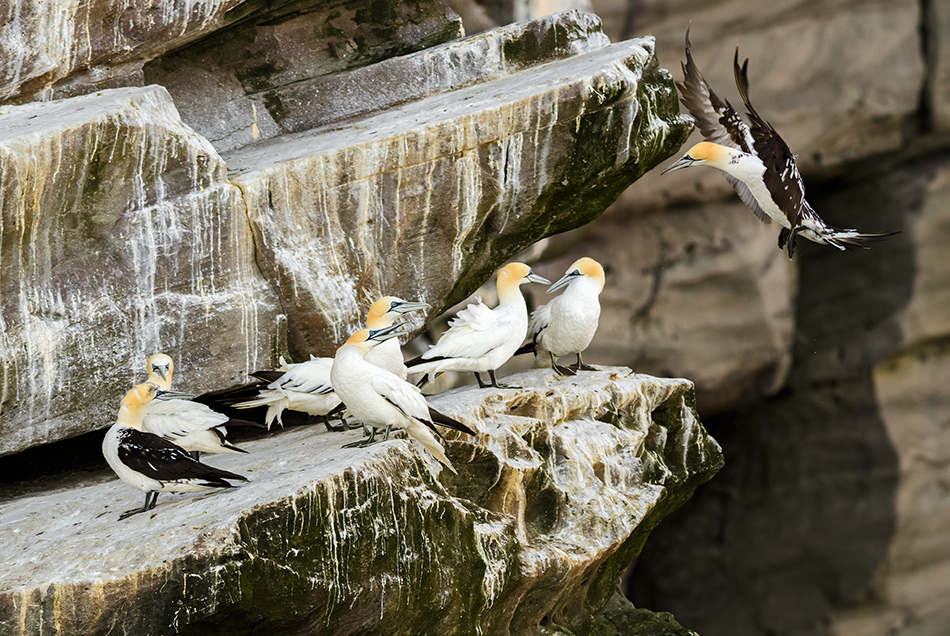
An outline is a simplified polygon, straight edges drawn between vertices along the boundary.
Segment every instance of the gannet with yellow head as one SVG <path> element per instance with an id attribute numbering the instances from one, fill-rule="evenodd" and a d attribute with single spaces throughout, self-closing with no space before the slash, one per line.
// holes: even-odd
<path id="1" fill-rule="evenodd" d="M 686 61 L 683 65 L 684 81 L 677 84 L 682 102 L 692 116 L 706 141 L 696 144 L 664 173 L 699 165 L 706 165 L 720 169 L 745 204 L 765 223 L 774 220 L 782 226 L 778 240 L 779 247 L 786 250 L 790 259 L 793 255 L 798 234 L 816 243 L 832 246 L 840 250 L 868 247 L 869 243 L 885 239 L 899 232 L 860 233 L 853 229 L 839 229 L 825 223 L 805 199 L 803 182 L 793 154 L 772 126 L 759 115 L 749 100 L 749 87 L 747 75 L 748 59 L 740 67 L 737 47 L 734 59 L 734 73 L 737 86 L 752 125 L 748 126 L 728 102 L 720 99 L 707 83 L 692 58 L 688 30 L 685 47 Z"/>
<path id="2" fill-rule="evenodd" d="M 536 355 L 547 351 L 553 368 L 559 375 L 573 375 L 578 370 L 594 370 L 590 366 L 583 363 L 581 354 L 590 344 L 598 327 L 600 312 L 599 296 L 605 285 L 605 275 L 603 267 L 595 259 L 584 257 L 575 261 L 567 270 L 564 276 L 548 288 L 549 293 L 565 288 L 563 293 L 544 305 L 538 307 L 532 314 L 528 329 L 528 337 L 534 342 Z M 577 363 L 568 368 L 557 365 L 557 357 L 576 353 Z"/>
<path id="3" fill-rule="evenodd" d="M 142 508 L 130 510 L 119 516 L 120 520 L 132 515 L 154 509 L 159 492 L 191 492 L 232 486 L 227 480 L 247 481 L 245 477 L 201 463 L 193 458 L 182 448 L 158 435 L 144 431 L 142 425 L 148 406 L 156 397 L 160 389 L 152 383 L 143 383 L 134 387 L 122 399 L 115 424 L 107 432 L 102 445 L 103 453 L 108 463 L 122 481 L 145 492 L 145 503 Z"/>
<path id="4" fill-rule="evenodd" d="M 490 309 L 478 299 L 461 311 L 449 324 L 449 329 L 440 337 L 439 341 L 419 357 L 407 363 L 411 373 L 437 374 L 446 371 L 473 371 L 480 387 L 517 388 L 498 384 L 494 372 L 511 358 L 523 340 L 528 324 L 527 307 L 519 286 L 531 282 L 550 284 L 548 280 L 534 273 L 525 263 L 513 262 L 499 270 L 496 285 L 499 301 L 495 309 Z M 492 383 L 485 384 L 478 373 L 488 371 Z"/>
<path id="5" fill-rule="evenodd" d="M 454 468 L 437 436 L 436 422 L 470 434 L 475 432 L 463 424 L 433 411 L 418 388 L 386 370 L 364 360 L 374 347 L 399 335 L 399 324 L 379 329 L 363 329 L 352 335 L 337 351 L 331 371 L 331 381 L 336 392 L 352 415 L 374 431 L 369 439 L 356 444 L 363 446 L 373 443 L 376 429 L 386 430 L 384 440 L 388 438 L 390 428 L 394 426 L 403 428 L 409 436 L 418 441 L 437 459 L 454 473 Z"/>

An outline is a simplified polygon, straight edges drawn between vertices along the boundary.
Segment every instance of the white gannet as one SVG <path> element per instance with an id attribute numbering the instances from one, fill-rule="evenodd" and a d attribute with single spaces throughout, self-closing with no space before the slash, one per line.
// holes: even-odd
<path id="1" fill-rule="evenodd" d="M 464 432 L 474 435 L 474 431 L 463 424 L 436 412 L 431 408 L 419 389 L 392 373 L 366 361 L 365 357 L 374 346 L 398 336 L 400 327 L 396 325 L 377 330 L 363 329 L 353 334 L 337 352 L 331 371 L 331 380 L 336 391 L 352 415 L 372 429 L 385 429 L 387 439 L 391 426 L 402 427 L 409 436 L 417 440 L 437 459 L 455 473 L 455 468 L 447 457 L 437 437 L 438 433 L 433 422 L 450 426 Z M 362 441 L 359 445 L 367 445 L 374 442 L 371 436 L 368 441 Z"/>
<path id="2" fill-rule="evenodd" d="M 548 294 L 566 287 L 564 292 L 533 312 L 529 321 L 528 336 L 534 344 L 536 355 L 547 352 L 550 357 L 552 367 L 559 375 L 573 375 L 578 370 L 594 370 L 583 362 L 581 354 L 589 345 L 597 330 L 600 313 L 599 296 L 605 284 L 604 268 L 596 261 L 588 257 L 583 257 L 572 264 L 563 277 L 548 288 Z M 556 364 L 557 357 L 576 353 L 578 363 L 569 367 L 562 367 Z"/>
<path id="3" fill-rule="evenodd" d="M 494 372 L 511 358 L 523 340 L 528 324 L 527 307 L 519 286 L 528 282 L 551 284 L 548 280 L 533 273 L 528 265 L 514 261 L 499 270 L 496 283 L 499 301 L 495 309 L 490 309 L 478 299 L 460 312 L 449 324 L 449 329 L 440 337 L 439 341 L 420 356 L 407 364 L 411 373 L 427 373 L 436 374 L 446 371 L 474 371 L 479 387 L 518 388 L 498 384 Z M 478 373 L 488 371 L 492 383 L 485 384 Z"/>
<path id="4" fill-rule="evenodd" d="M 749 101 L 747 72 L 748 60 L 740 67 L 737 47 L 734 62 L 734 72 L 737 86 L 752 124 L 750 128 L 728 102 L 720 99 L 708 85 L 693 61 L 687 29 L 685 51 L 687 61 L 683 64 L 684 82 L 677 82 L 681 100 L 692 116 L 706 141 L 698 143 L 662 174 L 696 165 L 707 165 L 721 169 L 745 204 L 766 224 L 773 218 L 782 226 L 778 241 L 779 247 L 786 249 L 789 259 L 794 255 L 797 234 L 819 244 L 830 245 L 840 250 L 868 247 L 868 243 L 882 240 L 900 232 L 860 233 L 853 229 L 839 229 L 826 224 L 805 199 L 803 182 L 793 154 L 772 126 L 759 115 Z"/>
<path id="5" fill-rule="evenodd" d="M 175 364 L 168 355 L 160 353 L 150 356 L 147 361 L 148 382 L 156 386 L 158 390 L 156 396 L 146 406 L 144 419 L 141 427 L 143 431 L 158 435 L 174 443 L 192 454 L 197 459 L 200 453 L 247 452 L 228 441 L 225 424 L 260 426 L 255 423 L 232 419 L 206 405 L 193 400 L 190 395 L 171 391 L 172 376 Z"/>
<path id="6" fill-rule="evenodd" d="M 120 516 L 120 520 L 155 507 L 159 492 L 191 492 L 209 489 L 232 487 L 228 480 L 248 481 L 245 477 L 201 463 L 193 458 L 184 450 L 175 444 L 157 435 L 146 432 L 141 429 L 147 405 L 154 399 L 159 390 L 155 384 L 143 383 L 130 390 L 122 399 L 116 422 L 108 431 L 103 441 L 102 450 L 108 463 L 122 481 L 146 493 L 144 507 L 127 511 Z"/>
<path id="7" fill-rule="evenodd" d="M 282 425 L 281 413 L 285 410 L 299 411 L 321 418 L 329 430 L 338 431 L 342 429 L 330 425 L 328 418 L 342 411 L 340 407 L 341 400 L 333 390 L 330 377 L 333 358 L 312 356 L 309 361 L 298 363 L 287 363 L 282 356 L 277 371 L 267 372 L 260 371 L 253 374 L 266 382 L 242 388 L 245 393 L 252 388 L 257 390 L 257 395 L 252 399 L 231 404 L 235 408 L 241 409 L 268 406 L 265 421 L 269 429 L 275 419 Z M 387 296 L 379 299 L 370 306 L 366 321 L 367 327 L 375 329 L 391 326 L 403 314 L 429 307 L 424 303 L 406 301 L 394 296 Z M 369 361 L 406 378 L 406 371 L 398 341 L 394 340 L 373 356 Z"/>

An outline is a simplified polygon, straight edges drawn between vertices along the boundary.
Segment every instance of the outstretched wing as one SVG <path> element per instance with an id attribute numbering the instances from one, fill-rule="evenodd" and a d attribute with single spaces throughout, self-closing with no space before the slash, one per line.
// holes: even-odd
<path id="1" fill-rule="evenodd" d="M 710 87 L 696 65 L 691 54 L 688 28 L 685 47 L 686 62 L 682 64 L 685 81 L 676 83 L 679 88 L 681 101 L 690 113 L 705 140 L 753 154 L 754 140 L 749 128 L 729 102 L 721 99 Z M 766 224 L 771 223 L 771 219 L 758 204 L 751 192 L 740 180 L 727 173 L 723 174 L 745 204 Z"/>
<path id="2" fill-rule="evenodd" d="M 752 125 L 751 130 L 755 152 L 765 165 L 766 169 L 763 178 L 772 198 L 794 228 L 799 224 L 804 200 L 804 186 L 794 156 L 786 144 L 771 125 L 760 116 L 750 102 L 747 76 L 748 58 L 740 67 L 737 47 L 734 60 L 734 70 L 737 87 L 745 105 Z"/>

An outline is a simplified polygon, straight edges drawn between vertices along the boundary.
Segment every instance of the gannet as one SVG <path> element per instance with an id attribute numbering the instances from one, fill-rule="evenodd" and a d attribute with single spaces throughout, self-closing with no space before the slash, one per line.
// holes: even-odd
<path id="1" fill-rule="evenodd" d="M 514 261 L 498 271 L 496 285 L 500 304 L 490 310 L 479 298 L 460 312 L 449 324 L 449 328 L 440 338 L 438 342 L 417 358 L 407 363 L 411 373 L 427 373 L 436 374 L 446 371 L 473 371 L 480 387 L 517 388 L 498 384 L 494 372 L 512 357 L 524 338 L 528 324 L 527 307 L 519 286 L 528 282 L 551 284 L 548 280 L 533 273 L 528 265 Z M 485 384 L 478 373 L 486 371 L 490 374 L 491 384 Z"/>
<path id="2" fill-rule="evenodd" d="M 155 385 L 158 390 L 154 399 L 146 405 L 144 419 L 141 427 L 143 431 L 158 435 L 188 451 L 197 459 L 200 453 L 247 452 L 228 441 L 224 424 L 257 425 L 251 422 L 234 420 L 204 404 L 194 401 L 189 395 L 171 391 L 172 376 L 175 364 L 168 355 L 160 353 L 149 357 L 147 361 L 148 383 Z"/>
<path id="3" fill-rule="evenodd" d="M 141 427 L 146 413 L 146 407 L 157 395 L 159 388 L 150 382 L 134 386 L 122 399 L 116 422 L 107 432 L 102 445 L 103 453 L 108 463 L 122 481 L 145 492 L 146 496 L 143 507 L 127 511 L 120 516 L 120 520 L 155 507 L 159 492 L 191 492 L 209 489 L 232 487 L 228 480 L 248 481 L 245 477 L 204 464 L 192 458 L 186 451 L 175 444 L 157 435 L 143 431 Z"/>
<path id="4" fill-rule="evenodd" d="M 766 224 L 773 218 L 782 226 L 778 240 L 779 247 L 786 249 L 789 259 L 794 255 L 797 234 L 819 244 L 830 245 L 840 250 L 868 247 L 868 243 L 885 239 L 900 232 L 860 233 L 853 229 L 839 229 L 826 224 L 805 199 L 803 182 L 793 155 L 786 144 L 770 124 L 761 117 L 749 101 L 747 72 L 748 58 L 740 68 L 737 47 L 734 60 L 734 71 L 736 83 L 752 124 L 750 129 L 729 103 L 720 99 L 708 85 L 693 60 L 690 50 L 689 33 L 687 29 L 685 51 L 687 61 L 683 64 L 684 82 L 677 82 L 682 103 L 689 110 L 706 141 L 698 143 L 662 174 L 696 165 L 708 165 L 720 169 L 745 204 Z"/>
<path id="5" fill-rule="evenodd" d="M 419 389 L 392 373 L 366 361 L 365 357 L 375 346 L 399 335 L 400 326 L 395 325 L 376 330 L 365 328 L 352 335 L 336 353 L 331 371 L 331 381 L 337 393 L 353 416 L 372 429 L 386 429 L 384 440 L 388 438 L 389 431 L 392 426 L 402 427 L 411 437 L 419 441 L 432 455 L 453 472 L 457 472 L 445 453 L 437 437 L 438 433 L 433 421 L 473 435 L 476 433 L 463 424 L 432 410 Z M 372 442 L 372 438 L 360 444 L 366 445 Z"/>
<path id="6" fill-rule="evenodd" d="M 231 404 L 235 408 L 241 409 L 268 406 L 265 421 L 269 429 L 275 419 L 282 425 L 282 413 L 285 409 L 302 412 L 322 418 L 326 427 L 331 430 L 341 430 L 330 425 L 328 416 L 339 411 L 341 400 L 334 391 L 330 379 L 333 358 L 311 356 L 309 361 L 298 363 L 287 363 L 281 356 L 279 368 L 273 372 L 255 372 L 255 376 L 265 380 L 268 384 L 252 385 L 259 392 L 254 399 Z M 369 309 L 366 322 L 368 328 L 378 329 L 390 326 L 403 314 L 429 307 L 424 303 L 406 301 L 394 296 L 386 296 L 377 300 Z M 406 378 L 406 371 L 398 341 L 394 340 L 373 356 L 368 360 Z"/>
<path id="7" fill-rule="evenodd" d="M 600 313 L 599 296 L 605 284 L 604 269 L 596 260 L 584 256 L 573 263 L 562 278 L 549 287 L 548 294 L 566 287 L 564 292 L 546 304 L 538 307 L 531 315 L 528 330 L 528 336 L 534 344 L 536 355 L 546 351 L 550 357 L 552 367 L 559 375 L 574 375 L 577 370 L 594 370 L 590 366 L 583 363 L 581 354 L 589 345 L 597 330 Z M 557 365 L 557 357 L 576 353 L 577 363 L 568 368 Z"/>

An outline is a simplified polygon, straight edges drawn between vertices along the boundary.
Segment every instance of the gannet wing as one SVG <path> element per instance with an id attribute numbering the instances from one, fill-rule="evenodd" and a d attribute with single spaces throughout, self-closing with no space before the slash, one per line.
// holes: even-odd
<path id="1" fill-rule="evenodd" d="M 691 115 L 705 140 L 711 142 L 738 149 L 750 154 L 754 153 L 754 139 L 748 126 L 728 101 L 724 101 L 711 89 L 692 58 L 689 39 L 689 29 L 687 29 L 685 46 L 686 62 L 682 64 L 684 82 L 675 82 L 680 92 L 680 99 Z M 736 177 L 724 172 L 725 177 L 745 204 L 749 207 L 760 220 L 767 224 L 771 223 L 771 219 L 758 204 L 748 187 Z"/>
<path id="2" fill-rule="evenodd" d="M 490 309 L 479 300 L 463 310 L 449 323 L 449 327 L 436 344 L 423 354 L 423 359 L 428 360 L 442 358 L 464 357 L 471 358 L 482 356 L 508 341 L 510 321 L 505 315 Z"/>
<path id="3" fill-rule="evenodd" d="M 371 386 L 376 392 L 398 409 L 408 416 L 426 422 L 430 422 L 429 405 L 417 387 L 388 372 L 376 373 L 372 375 Z"/>
<path id="4" fill-rule="evenodd" d="M 766 169 L 763 179 L 774 201 L 789 221 L 793 229 L 800 223 L 802 207 L 805 200 L 804 187 L 794 156 L 784 141 L 770 124 L 759 115 L 749 100 L 749 88 L 747 76 L 748 58 L 740 67 L 737 47 L 734 60 L 734 72 L 738 89 L 749 115 L 755 153 L 765 165 Z"/>
<path id="5" fill-rule="evenodd" d="M 529 322 L 527 337 L 537 345 L 540 334 L 550 324 L 551 306 L 553 299 L 550 303 L 537 307 L 531 315 Z"/>
<path id="6" fill-rule="evenodd" d="M 151 478 L 163 481 L 203 481 L 219 486 L 229 486 L 223 479 L 247 480 L 242 476 L 198 462 L 182 449 L 173 443 L 157 435 L 129 428 L 123 431 L 119 440 L 118 455 L 121 462 L 133 470 Z"/>
<path id="7" fill-rule="evenodd" d="M 333 358 L 313 358 L 305 362 L 287 365 L 287 371 L 279 378 L 270 384 L 267 388 L 276 389 L 281 389 L 305 393 L 315 393 L 320 394 L 332 391 L 330 380 L 330 372 L 333 362 Z"/>
<path id="8" fill-rule="evenodd" d="M 225 415 L 214 411 L 206 405 L 188 400 L 176 399 L 155 399 L 147 404 L 142 426 L 148 432 L 173 440 L 194 432 L 206 430 L 224 424 L 229 418 Z"/>

